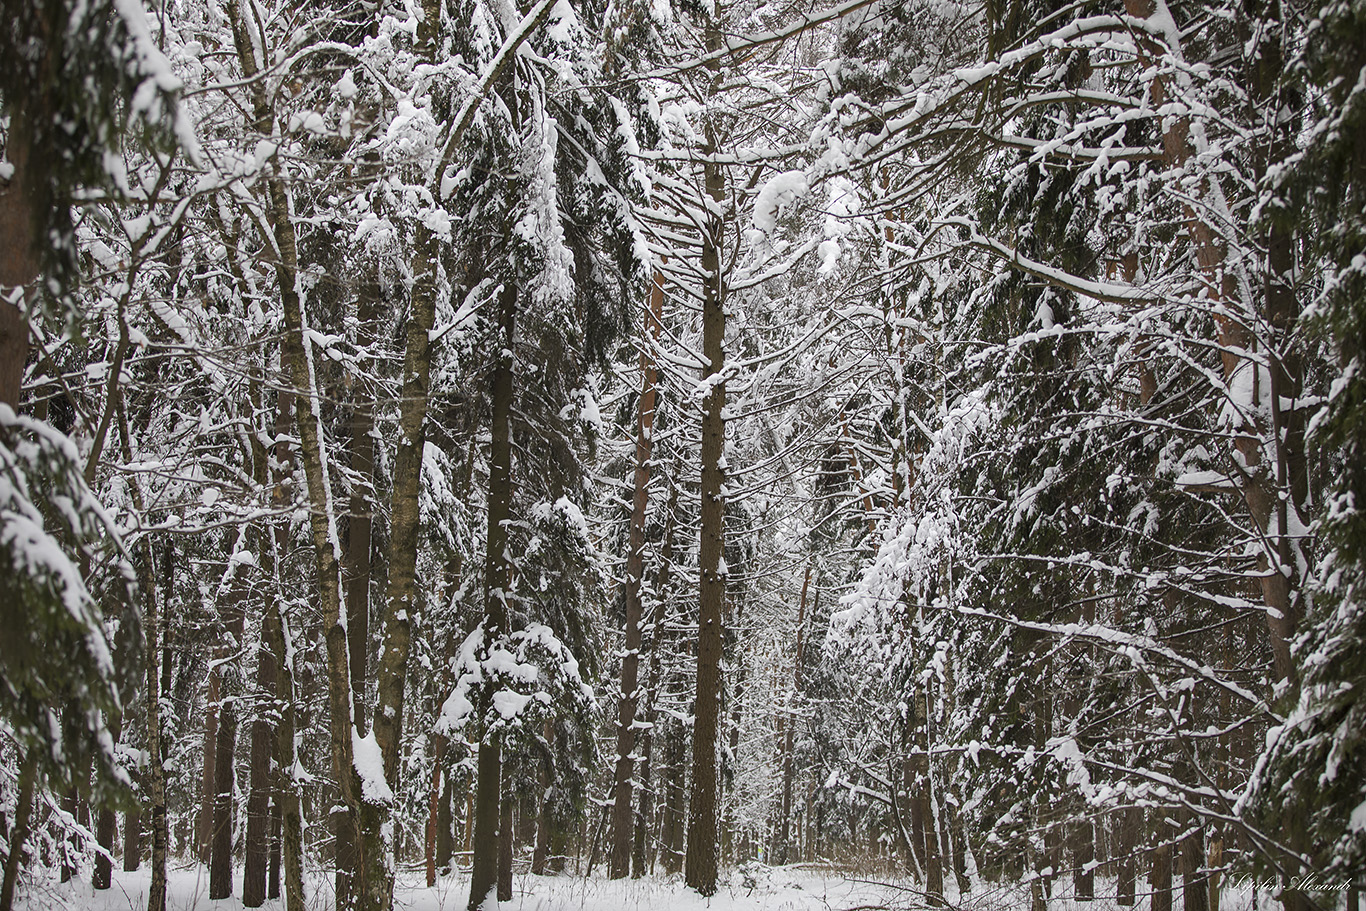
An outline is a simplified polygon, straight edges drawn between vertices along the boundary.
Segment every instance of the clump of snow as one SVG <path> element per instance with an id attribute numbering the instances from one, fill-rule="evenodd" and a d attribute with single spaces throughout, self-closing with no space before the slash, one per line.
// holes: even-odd
<path id="1" fill-rule="evenodd" d="M 788 171 L 779 174 L 767 181 L 760 190 L 755 201 L 753 220 L 755 227 L 766 234 L 772 234 L 779 216 L 808 191 L 808 183 L 805 173 L 801 171 Z"/>

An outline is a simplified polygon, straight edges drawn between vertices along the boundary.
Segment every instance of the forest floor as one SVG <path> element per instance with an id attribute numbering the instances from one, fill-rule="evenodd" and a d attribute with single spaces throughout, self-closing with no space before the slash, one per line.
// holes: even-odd
<path id="1" fill-rule="evenodd" d="M 683 885 L 680 877 L 609 881 L 601 876 L 516 876 L 513 901 L 501 903 L 505 911 L 856 911 L 925 908 L 924 900 L 911 883 L 866 879 L 826 868 L 799 866 L 776 868 L 757 866 L 745 871 L 730 871 L 715 896 L 707 900 Z M 41 911 L 143 911 L 150 877 L 146 867 L 134 874 L 115 871 L 113 888 L 99 893 L 91 888 L 88 875 L 65 884 L 31 882 L 17 903 L 18 908 Z M 457 874 L 445 877 L 429 888 L 420 873 L 401 874 L 395 897 L 395 911 L 462 911 L 468 895 L 468 876 Z M 244 907 L 239 896 L 214 902 L 208 899 L 208 875 L 205 867 L 197 865 L 170 870 L 168 911 L 238 911 Z M 1024 911 L 1030 907 L 1026 888 L 979 887 L 970 896 L 948 896 L 951 911 Z M 1080 903 L 1064 897 L 1070 890 L 1057 889 L 1049 911 L 1118 911 L 1113 898 Z M 1230 888 L 1224 894 L 1220 911 L 1252 911 L 1253 897 L 1249 890 Z M 320 877 L 310 881 L 310 908 L 325 911 L 333 906 L 329 883 Z M 271 900 L 263 906 L 264 911 L 283 911 L 284 900 Z M 1257 911 L 1273 907 L 1263 895 Z M 1148 908 L 1146 897 L 1140 897 L 1136 909 Z"/>

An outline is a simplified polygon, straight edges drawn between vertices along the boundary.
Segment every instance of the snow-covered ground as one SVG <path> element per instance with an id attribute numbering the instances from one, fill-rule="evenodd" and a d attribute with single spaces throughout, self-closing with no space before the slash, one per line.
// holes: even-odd
<path id="1" fill-rule="evenodd" d="M 764 869 L 747 879 L 734 871 L 710 901 L 684 886 L 680 879 L 607 880 L 596 874 L 590 879 L 568 876 L 515 876 L 514 899 L 501 905 L 507 911 L 748 911 L 825 911 L 888 903 L 905 906 L 888 886 L 854 881 L 830 871 L 795 868 Z M 146 868 L 133 874 L 115 871 L 112 889 L 96 893 L 89 884 L 88 875 L 66 884 L 31 883 L 16 905 L 30 910 L 85 909 L 89 911 L 144 911 L 150 876 Z M 468 876 L 460 874 L 445 877 L 428 889 L 421 874 L 401 875 L 394 905 L 403 911 L 462 911 L 468 896 Z M 203 866 L 170 870 L 168 911 L 239 911 L 243 906 L 239 897 L 217 901 L 208 900 L 208 873 Z M 310 907 L 322 911 L 333 906 L 330 886 L 324 878 L 309 879 Z M 284 899 L 268 901 L 263 907 L 267 911 L 284 911 Z M 234 881 L 240 892 L 240 877 Z"/>
<path id="2" fill-rule="evenodd" d="M 747 874 L 731 871 L 715 896 L 707 900 L 684 886 L 679 878 L 607 881 L 598 874 L 589 879 L 570 876 L 516 876 L 513 901 L 501 904 L 504 911 L 846 911 L 874 909 L 920 909 L 926 906 L 912 885 L 856 879 L 828 869 L 799 867 L 772 868 L 756 867 Z M 88 875 L 66 884 L 30 883 L 16 905 L 30 911 L 135 911 L 144 910 L 150 877 L 146 868 L 133 874 L 115 871 L 113 888 L 99 893 L 90 888 Z M 458 874 L 444 877 L 429 889 L 420 873 L 400 875 L 395 904 L 397 911 L 462 911 L 468 895 L 468 876 Z M 243 906 L 239 897 L 210 902 L 206 868 L 195 866 L 170 870 L 168 911 L 239 911 Z M 949 895 L 950 908 L 960 911 L 1028 911 L 1029 901 L 1026 890 L 981 884 L 968 896 Z M 1049 911 L 1117 911 L 1112 897 L 1084 903 L 1072 901 L 1064 880 L 1049 903 Z M 333 905 L 329 882 L 321 876 L 309 881 L 310 909 L 329 911 Z M 1252 911 L 1251 890 L 1230 887 L 1224 894 L 1220 911 Z M 284 911 L 283 899 L 266 902 L 265 911 Z M 1097 881 L 1099 895 L 1113 894 L 1113 885 Z M 1132 911 L 1146 911 L 1148 900 L 1142 895 Z M 1259 911 L 1273 907 L 1265 893 L 1258 903 Z M 1180 907 L 1179 879 L 1173 905 Z"/>

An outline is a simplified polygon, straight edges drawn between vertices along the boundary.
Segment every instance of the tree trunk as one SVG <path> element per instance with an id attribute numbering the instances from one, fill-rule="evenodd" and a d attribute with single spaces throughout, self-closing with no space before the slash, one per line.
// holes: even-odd
<path id="1" fill-rule="evenodd" d="M 1151 899 L 1151 911 L 1172 911 L 1172 852 L 1170 844 L 1161 844 L 1152 849 L 1150 881 Z"/>
<path id="2" fill-rule="evenodd" d="M 115 809 L 105 806 L 97 810 L 97 828 L 96 837 L 100 850 L 96 854 L 92 879 L 92 885 L 95 890 L 106 890 L 112 886 L 112 856 L 117 834 L 117 819 Z M 122 716 L 117 712 L 109 717 L 109 732 L 114 743 L 118 742 L 121 733 L 122 723 Z"/>
<path id="3" fill-rule="evenodd" d="M 623 878 L 629 874 L 632 831 L 632 783 L 636 734 L 634 726 L 638 703 L 639 656 L 642 643 L 642 610 L 641 587 L 644 569 L 645 528 L 656 393 L 656 368 L 649 347 L 658 339 L 663 301 L 663 274 L 657 271 L 654 275 L 642 341 L 641 368 L 641 389 L 638 404 L 634 486 L 625 582 L 625 629 L 620 691 L 618 695 L 617 750 L 609 873 L 609 879 Z"/>
<path id="4" fill-rule="evenodd" d="M 512 863 L 514 851 L 513 801 L 509 795 L 503 794 L 500 806 L 498 849 L 497 896 L 500 902 L 512 901 Z"/>
<path id="5" fill-rule="evenodd" d="M 23 104 L 10 104 L 5 108 L 10 122 L 4 155 L 13 168 L 9 181 L 0 181 L 0 402 L 17 411 L 28 350 L 29 327 L 27 313 L 18 305 L 21 301 L 26 307 L 32 300 L 40 270 L 40 241 L 49 207 L 41 197 L 41 188 L 31 185 L 28 163 L 34 153 L 32 130 Z M 24 289 L 15 297 L 15 289 Z"/>
<path id="6" fill-rule="evenodd" d="M 782 785 L 776 843 L 773 849 L 773 860 L 776 865 L 785 865 L 788 861 L 794 778 L 795 774 L 794 735 L 796 724 L 793 703 L 800 694 L 806 609 L 812 569 L 808 562 L 804 575 L 800 597 L 791 696 L 779 717 L 779 732 L 782 745 Z"/>
<path id="7" fill-rule="evenodd" d="M 37 762 L 31 757 L 26 757 L 19 771 L 17 786 L 18 792 L 14 824 L 10 832 L 5 862 L 3 883 L 0 887 L 0 911 L 12 911 L 15 888 L 24 852 L 24 844 L 29 836 L 33 796 L 37 774 Z"/>
<path id="8" fill-rule="evenodd" d="M 700 527 L 699 573 L 700 577 L 696 694 L 694 707 L 692 780 L 688 812 L 688 840 L 684 882 L 704 896 L 715 895 L 718 869 L 717 842 L 718 777 L 717 754 L 721 683 L 720 668 L 723 646 L 723 623 L 726 580 L 721 572 L 724 544 L 723 454 L 725 425 L 724 410 L 726 395 L 723 374 L 724 364 L 725 298 L 720 269 L 722 226 L 719 217 L 711 217 L 703 233 L 701 264 L 704 277 L 702 306 L 704 377 L 712 383 L 704 402 L 701 428 Z M 718 209 L 724 201 L 725 179 L 721 166 L 709 161 L 704 166 L 705 190 Z M 716 139 L 709 133 L 705 154 L 716 152 Z"/>
<path id="9" fill-rule="evenodd" d="M 97 817 L 97 842 L 102 850 L 96 852 L 92 881 L 92 885 L 95 890 L 106 890 L 112 886 L 112 855 L 117 833 L 117 819 L 115 810 L 111 808 L 100 808 Z"/>
<path id="10" fill-rule="evenodd" d="M 1116 830 L 1116 852 L 1118 856 L 1117 883 L 1117 904 L 1123 906 L 1131 906 L 1135 903 L 1136 883 L 1136 864 L 1134 855 L 1136 835 L 1136 825 L 1133 817 L 1139 812 L 1133 809 L 1120 810 Z"/>
<path id="11" fill-rule="evenodd" d="M 236 707 L 234 702 L 226 700 L 221 704 L 215 763 L 215 797 L 213 809 L 213 824 L 209 876 L 209 897 L 211 901 L 229 898 L 232 894 L 234 782 L 234 751 L 236 735 Z"/>
<path id="12" fill-rule="evenodd" d="M 280 866 L 284 867 L 286 911 L 304 911 L 302 816 L 296 754 L 295 683 L 291 645 L 280 590 L 279 569 L 289 546 L 289 531 L 286 522 L 277 521 L 272 528 L 273 548 L 269 550 L 272 570 L 276 577 L 276 591 L 263 620 L 262 639 L 271 656 L 275 674 L 273 681 L 275 723 L 273 750 L 274 764 L 272 824 L 273 834 L 269 892 L 271 898 L 278 898 L 280 890 Z M 292 476 L 292 457 L 287 440 L 293 417 L 294 395 L 286 388 L 278 394 L 274 441 L 275 474 L 271 479 L 272 506 L 282 512 L 287 504 L 286 479 Z M 334 813 L 334 817 L 349 817 L 344 813 Z"/>
<path id="13" fill-rule="evenodd" d="M 1188 824 L 1196 827 L 1181 840 L 1182 866 L 1183 911 L 1210 911 L 1208 879 L 1203 870 L 1205 859 L 1205 849 L 1203 832 L 1195 821 L 1193 815 L 1188 815 Z"/>
<path id="14" fill-rule="evenodd" d="M 278 672 L 274 654 L 266 639 L 268 622 L 263 622 L 259 647 L 255 692 L 256 713 L 251 726 L 249 797 L 246 806 L 245 860 L 242 899 L 244 906 L 251 908 L 260 907 L 266 900 L 269 853 L 270 797 L 274 784 L 271 766 L 275 735 L 272 722 Z"/>
<path id="15" fill-rule="evenodd" d="M 210 861 L 213 826 L 213 813 L 216 778 L 215 764 L 219 707 L 221 696 L 220 672 L 215 663 L 222 657 L 221 650 L 216 649 L 213 654 L 215 665 L 210 671 L 207 685 L 205 722 L 199 812 L 196 822 L 196 854 L 200 862 L 207 867 Z"/>
<path id="16" fill-rule="evenodd" d="M 510 568 L 506 557 L 507 525 L 510 515 L 513 484 L 512 479 L 510 419 L 514 397 L 514 348 L 517 287 L 509 280 L 500 295 L 499 333 L 500 351 L 492 378 L 492 411 L 489 467 L 488 522 L 486 533 L 484 600 L 484 646 L 490 649 L 507 630 L 508 614 L 505 599 L 510 583 Z M 474 812 L 473 849 L 469 911 L 477 911 L 498 885 L 498 853 L 500 822 L 501 743 L 498 733 L 485 733 L 478 750 L 477 767 L 478 780 Z M 481 715 L 492 694 L 482 695 Z"/>
<path id="17" fill-rule="evenodd" d="M 238 695 L 241 689 L 234 659 L 233 665 L 219 664 L 221 694 L 214 764 L 215 773 L 212 834 L 210 860 L 209 898 L 216 901 L 232 896 L 235 794 L 235 751 L 238 723 Z M 229 563 L 225 583 L 227 590 L 223 612 L 227 627 L 228 640 L 222 650 L 226 658 L 240 649 L 244 629 L 243 586 L 238 576 L 239 566 Z"/>
<path id="18" fill-rule="evenodd" d="M 123 872 L 136 872 L 140 866 L 142 843 L 142 817 L 140 805 L 135 805 L 125 813 L 123 860 Z"/>
<path id="19" fill-rule="evenodd" d="M 268 875 L 267 880 L 267 899 L 275 900 L 280 897 L 281 869 L 281 852 L 282 818 L 280 801 L 277 795 L 272 798 L 270 810 L 270 829 Z"/>
<path id="20" fill-rule="evenodd" d="M 149 770 L 152 839 L 151 872 L 147 911 L 167 911 L 167 858 L 169 838 L 164 771 L 160 739 L 160 689 L 158 596 L 154 587 L 153 556 L 151 545 L 147 542 L 141 585 L 145 599 L 144 626 L 146 641 L 146 677 L 145 714 Z M 168 552 L 165 557 L 168 577 L 172 559 Z"/>
<path id="21" fill-rule="evenodd" d="M 1093 829 L 1090 820 L 1084 820 L 1076 823 L 1073 835 L 1073 861 L 1076 869 L 1074 876 L 1076 900 L 1081 901 L 1094 901 L 1094 872 L 1090 865 L 1094 861 L 1095 847 Z"/>

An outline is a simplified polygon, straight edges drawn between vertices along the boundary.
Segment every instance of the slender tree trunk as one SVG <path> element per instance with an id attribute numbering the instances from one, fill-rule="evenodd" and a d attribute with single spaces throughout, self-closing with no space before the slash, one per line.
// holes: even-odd
<path id="1" fill-rule="evenodd" d="M 24 854 L 24 845 L 29 835 L 34 789 L 37 776 L 37 763 L 33 757 L 25 757 L 18 776 L 17 788 L 18 792 L 14 824 L 9 835 L 3 882 L 0 886 L 0 911 L 13 911 L 13 901 L 19 870 Z"/>
<path id="2" fill-rule="evenodd" d="M 507 528 L 513 491 L 510 422 L 514 393 L 514 349 L 517 288 L 510 280 L 501 292 L 499 323 L 500 350 L 492 379 L 492 406 L 488 506 L 485 559 L 484 624 L 485 647 L 490 648 L 507 631 L 508 613 L 505 599 L 510 583 L 510 567 L 506 558 Z M 478 911 L 498 885 L 498 855 L 500 812 L 501 746 L 498 733 L 486 733 L 478 749 L 477 768 L 478 780 L 474 812 L 473 851 L 469 911 Z"/>
<path id="3" fill-rule="evenodd" d="M 514 851 L 514 842 L 513 813 L 514 803 L 509 794 L 503 793 L 500 808 L 498 848 L 497 895 L 499 902 L 512 901 L 512 863 Z"/>
<path id="4" fill-rule="evenodd" d="M 216 746 L 218 739 L 218 723 L 221 698 L 221 679 L 217 661 L 222 659 L 222 649 L 215 649 L 213 653 L 215 664 L 209 675 L 206 696 L 206 707 L 199 812 L 196 822 L 196 853 L 200 862 L 207 867 L 210 863 L 213 827 L 213 813 L 216 782 Z"/>
<path id="5" fill-rule="evenodd" d="M 780 734 L 782 745 L 782 783 L 777 838 L 773 853 L 774 863 L 779 866 L 788 863 L 790 832 L 795 771 L 794 738 L 796 723 L 793 702 L 800 696 L 806 611 L 812 569 L 809 562 L 804 574 L 800 597 L 791 692 L 791 697 L 779 718 Z"/>
<path id="6" fill-rule="evenodd" d="M 210 860 L 209 899 L 219 900 L 231 897 L 233 890 L 233 867 L 235 792 L 235 752 L 238 724 L 239 677 L 234 660 L 234 665 L 220 664 L 221 695 L 216 743 L 213 821 Z M 244 628 L 243 587 L 238 575 L 239 567 L 231 563 L 227 569 L 229 575 L 224 610 L 228 639 L 224 649 L 225 655 L 231 655 L 240 649 Z"/>
<path id="7" fill-rule="evenodd" d="M 148 901 L 148 911 L 167 911 L 167 859 L 169 839 L 164 770 L 161 748 L 159 638 L 158 598 L 153 579 L 153 554 L 150 544 L 146 544 L 142 588 L 145 597 L 144 626 L 146 641 L 146 715 L 152 833 L 151 878 Z M 168 568 L 171 561 L 169 552 L 165 558 Z"/>
<path id="8" fill-rule="evenodd" d="M 704 401 L 701 431 L 701 504 L 699 570 L 700 579 L 696 693 L 694 710 L 692 782 L 688 813 L 688 844 L 685 865 L 685 882 L 705 897 L 716 892 L 718 867 L 717 844 L 718 775 L 717 755 L 721 682 L 720 669 L 723 647 L 723 624 L 726 581 L 720 570 L 724 546 L 724 510 L 723 479 L 725 382 L 721 377 L 724 369 L 725 298 L 720 269 L 722 226 L 719 217 L 712 217 L 704 231 L 701 261 L 704 282 L 702 307 L 704 375 L 712 384 Z M 725 176 L 720 166 L 710 161 L 704 164 L 705 190 L 718 207 L 724 202 Z M 716 152 L 716 139 L 709 134 L 705 153 Z"/>
<path id="9" fill-rule="evenodd" d="M 106 890 L 112 886 L 112 856 L 117 834 L 117 817 L 114 808 L 105 806 L 97 810 L 97 842 L 101 850 L 96 853 L 92 882 L 94 890 Z M 121 733 L 122 723 L 121 714 L 115 713 L 109 719 L 109 732 L 114 743 L 118 742 Z"/>
<path id="10" fill-rule="evenodd" d="M 242 899 L 244 906 L 251 908 L 260 907 L 266 899 L 269 854 L 270 798 L 275 783 L 271 767 L 275 731 L 272 722 L 275 715 L 276 684 L 279 673 L 274 654 L 266 639 L 268 622 L 263 622 L 259 647 L 255 692 L 256 713 L 251 726 L 249 794 L 246 807 L 247 820 L 245 840 L 245 858 Z"/>
<path id="11" fill-rule="evenodd" d="M 652 285 L 642 341 L 641 368 L 641 390 L 638 402 L 634 487 L 625 583 L 625 630 L 620 691 L 618 695 L 617 747 L 609 874 L 611 879 L 624 878 L 630 871 L 633 796 L 632 785 L 636 732 L 634 726 L 639 697 L 638 684 L 639 655 L 642 643 L 642 610 L 641 587 L 644 569 L 645 528 L 656 393 L 656 368 L 649 348 L 658 338 L 663 301 L 663 274 L 656 271 Z"/>
<path id="12" fill-rule="evenodd" d="M 282 817 L 280 801 L 278 795 L 274 795 L 271 800 L 270 817 L 269 861 L 267 883 L 267 898 L 274 901 L 280 897 L 281 874 L 281 860 Z"/>

